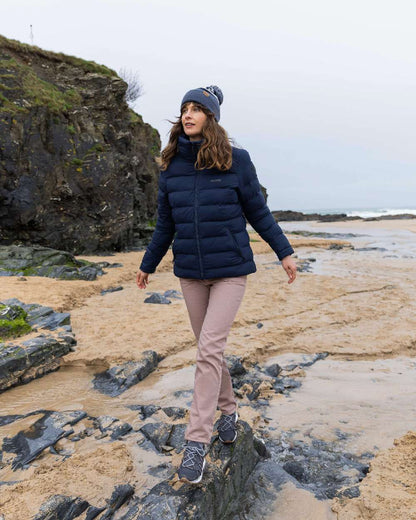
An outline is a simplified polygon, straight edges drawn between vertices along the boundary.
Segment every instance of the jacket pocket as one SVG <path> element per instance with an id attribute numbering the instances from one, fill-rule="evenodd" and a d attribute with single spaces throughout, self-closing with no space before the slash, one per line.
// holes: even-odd
<path id="1" fill-rule="evenodd" d="M 231 238 L 233 244 L 236 251 L 241 257 L 241 258 L 245 259 L 243 255 L 239 245 L 235 237 L 232 233 L 228 228 L 225 228 L 225 229 L 227 233 Z"/>

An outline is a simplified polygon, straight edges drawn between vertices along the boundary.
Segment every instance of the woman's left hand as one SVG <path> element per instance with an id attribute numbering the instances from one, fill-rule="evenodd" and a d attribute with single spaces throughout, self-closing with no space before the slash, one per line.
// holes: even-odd
<path id="1" fill-rule="evenodd" d="M 292 257 L 289 255 L 282 259 L 281 263 L 283 268 L 286 272 L 289 278 L 288 282 L 289 284 L 293 282 L 296 278 L 296 274 L 297 268 L 296 264 Z"/>

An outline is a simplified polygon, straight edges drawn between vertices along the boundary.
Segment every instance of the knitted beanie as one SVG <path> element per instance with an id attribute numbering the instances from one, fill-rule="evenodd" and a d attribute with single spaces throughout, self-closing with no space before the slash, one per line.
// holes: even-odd
<path id="1" fill-rule="evenodd" d="M 199 103 L 204 106 L 213 113 L 215 118 L 218 123 L 220 119 L 220 106 L 223 100 L 223 94 L 220 88 L 215 85 L 210 85 L 212 86 L 198 88 L 188 91 L 183 98 L 181 103 L 181 107 L 187 102 L 191 101 Z"/>

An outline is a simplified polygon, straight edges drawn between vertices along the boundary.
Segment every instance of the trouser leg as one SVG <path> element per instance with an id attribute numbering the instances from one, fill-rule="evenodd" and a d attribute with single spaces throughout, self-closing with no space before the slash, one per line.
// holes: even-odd
<path id="1" fill-rule="evenodd" d="M 201 288 L 201 283 L 197 284 L 189 279 L 181 280 L 182 289 L 190 317 L 193 329 L 198 340 L 197 361 L 195 375 L 194 395 L 190 413 L 190 421 L 185 434 L 185 439 L 209 443 L 211 438 L 216 408 L 218 404 L 224 413 L 232 413 L 236 407 L 236 403 L 232 387 L 230 374 L 223 355 L 226 344 L 227 337 L 245 292 L 247 275 L 237 277 L 221 278 L 197 281 L 209 286 L 208 303 L 206 294 Z M 203 306 L 207 304 L 203 320 Z M 199 329 L 199 338 L 197 335 Z"/>

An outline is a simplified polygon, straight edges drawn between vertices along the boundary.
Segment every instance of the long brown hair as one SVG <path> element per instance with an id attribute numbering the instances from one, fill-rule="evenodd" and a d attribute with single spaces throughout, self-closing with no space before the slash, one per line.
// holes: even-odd
<path id="1" fill-rule="evenodd" d="M 225 130 L 215 119 L 213 113 L 197 102 L 193 103 L 200 108 L 208 116 L 202 129 L 202 135 L 203 141 L 199 149 L 195 166 L 196 169 L 203 169 L 216 168 L 223 171 L 230 170 L 232 163 L 232 149 L 230 140 Z M 175 122 L 169 121 L 173 124 L 169 136 L 169 142 L 161 153 L 161 170 L 166 170 L 172 159 L 177 154 L 178 138 L 184 132 L 180 115 Z M 182 109 L 188 105 L 189 102 L 183 105 Z"/>

